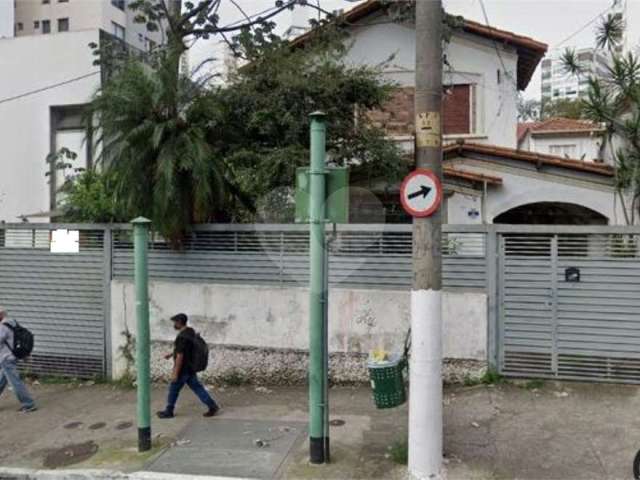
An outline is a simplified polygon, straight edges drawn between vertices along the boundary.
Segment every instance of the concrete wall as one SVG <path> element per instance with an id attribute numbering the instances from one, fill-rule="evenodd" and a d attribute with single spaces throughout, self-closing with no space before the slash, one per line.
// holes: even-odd
<path id="1" fill-rule="evenodd" d="M 174 313 L 185 312 L 190 316 L 192 326 L 214 345 L 212 373 L 219 378 L 236 369 L 255 370 L 255 363 L 264 363 L 262 372 L 255 374 L 284 380 L 282 370 L 304 379 L 304 364 L 308 347 L 308 290 L 303 288 L 286 288 L 208 284 L 150 282 L 151 335 L 154 346 L 153 376 L 160 377 L 169 372 L 170 364 L 161 360 L 161 352 L 170 351 L 175 334 L 169 319 Z M 333 365 L 334 377 L 346 380 L 362 380 L 366 357 L 372 349 L 381 347 L 391 351 L 400 351 L 409 325 L 409 291 L 378 290 L 332 289 L 330 293 L 329 332 L 330 351 L 334 358 Z M 445 323 L 444 356 L 448 358 L 485 362 L 487 355 L 487 301 L 485 293 L 457 293 L 447 292 L 444 296 L 443 314 Z M 111 287 L 112 351 L 114 376 L 119 376 L 127 369 L 121 351 L 124 341 L 123 330 L 135 331 L 134 285 L 128 281 L 113 280 Z"/>
<path id="2" fill-rule="evenodd" d="M 478 128 L 476 135 L 456 136 L 451 138 L 466 138 L 479 142 L 516 148 L 517 140 L 517 90 L 516 85 L 517 55 L 515 51 L 500 44 L 494 45 L 491 41 L 457 31 L 446 48 L 446 55 L 452 67 L 451 71 L 445 71 L 443 78 L 444 84 L 475 84 L 477 96 L 476 111 Z M 387 77 L 402 86 L 414 86 L 415 68 L 415 31 L 412 25 L 395 23 L 386 16 L 366 18 L 363 23 L 372 25 L 353 27 L 346 62 L 357 65 L 380 66 Z M 502 72 L 499 80 L 497 71 L 504 71 L 500 59 L 496 53 L 496 48 L 500 49 L 507 73 Z"/>
<path id="3" fill-rule="evenodd" d="M 48 170 L 46 158 L 50 151 L 50 108 L 55 106 L 86 104 L 98 88 L 100 79 L 99 70 L 92 64 L 94 59 L 88 46 L 89 42 L 98 42 L 98 30 L 84 31 L 44 36 L 29 36 L 0 40 L 0 91 L 3 98 L 19 96 L 32 91 L 47 88 L 43 91 L 0 104 L 0 144 L 2 148 L 0 166 L 0 221 L 15 222 L 20 215 L 49 211 L 49 187 L 45 175 Z M 93 73 L 97 74 L 54 88 L 51 86 Z"/>

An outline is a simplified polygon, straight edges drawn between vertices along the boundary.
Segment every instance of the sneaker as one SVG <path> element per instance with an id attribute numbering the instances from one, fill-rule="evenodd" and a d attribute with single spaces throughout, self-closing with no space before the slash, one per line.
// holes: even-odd
<path id="1" fill-rule="evenodd" d="M 204 416 L 202 417 L 213 417 L 217 415 L 220 409 L 219 407 L 215 407 L 210 409 L 202 415 Z"/>
<path id="2" fill-rule="evenodd" d="M 163 419 L 169 419 L 174 418 L 174 416 L 173 412 L 171 412 L 164 410 L 165 411 L 161 411 L 157 412 L 157 414 L 158 418 Z"/>
<path id="3" fill-rule="evenodd" d="M 19 410 L 19 412 L 24 413 L 29 413 L 37 411 L 37 407 L 34 405 L 30 405 L 32 406 L 22 406 Z"/>

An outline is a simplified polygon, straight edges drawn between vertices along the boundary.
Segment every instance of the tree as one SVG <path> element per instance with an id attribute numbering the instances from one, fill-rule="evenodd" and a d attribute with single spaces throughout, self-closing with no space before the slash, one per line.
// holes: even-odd
<path id="1" fill-rule="evenodd" d="M 213 142 L 218 142 L 219 148 L 243 190 L 249 195 L 252 202 L 271 201 L 275 198 L 292 200 L 291 192 L 297 167 L 308 165 L 309 114 L 317 110 L 324 111 L 329 117 L 327 151 L 332 165 L 350 165 L 369 178 L 385 178 L 391 183 L 398 179 L 404 162 L 400 150 L 390 141 L 386 139 L 384 131 L 371 125 L 367 118 L 367 112 L 382 106 L 395 86 L 382 78 L 379 68 L 347 66 L 343 59 L 345 49 L 339 29 L 327 28 L 303 48 L 290 48 L 286 42 L 272 34 L 273 24 L 251 32 L 245 31 L 235 39 L 234 50 L 250 62 L 231 78 L 231 84 L 217 92 L 220 127 L 211 132 Z M 289 194 L 277 193 L 280 189 L 289 189 Z M 285 203 L 283 209 L 291 210 Z"/>
<path id="2" fill-rule="evenodd" d="M 583 102 L 579 99 L 558 99 L 554 100 L 549 100 L 541 104 L 541 120 L 557 117 L 576 119 L 580 119 L 583 118 L 583 111 L 584 107 Z"/>
<path id="3" fill-rule="evenodd" d="M 233 182 L 231 173 L 219 151 L 218 133 L 212 126 L 218 118 L 219 99 L 206 87 L 209 77 L 192 78 L 188 72 L 179 72 L 180 60 L 192 40 L 218 35 L 225 39 L 235 32 L 248 32 L 268 23 L 269 19 L 300 2 L 277 0 L 271 12 L 231 25 L 221 25 L 218 12 L 223 0 L 203 0 L 197 3 L 185 2 L 183 9 L 180 0 L 135 0 L 129 7 L 137 12 L 136 21 L 145 24 L 150 31 L 166 28 L 167 42 L 149 54 L 145 60 L 123 56 L 123 50 L 109 44 L 97 50 L 97 61 L 109 68 L 110 78 L 98 93 L 92 103 L 90 113 L 97 125 L 97 150 L 102 152 L 99 159 L 101 166 L 108 174 L 111 193 L 118 204 L 118 210 L 150 217 L 156 229 L 175 246 L 179 246 L 190 224 L 213 221 L 224 211 L 227 197 L 247 198 Z M 72 201 L 77 197 L 71 196 L 67 198 L 67 211 L 73 210 Z"/>
<path id="4" fill-rule="evenodd" d="M 630 52 L 626 54 L 620 53 L 618 48 L 625 28 L 621 15 L 610 14 L 601 21 L 596 31 L 597 48 L 606 49 L 613 59 L 606 78 L 601 78 L 585 73 L 572 52 L 568 49 L 563 56 L 564 66 L 571 74 L 586 76 L 589 83 L 588 96 L 582 101 L 584 117 L 602 124 L 606 127 L 606 148 L 610 148 L 614 158 L 616 192 L 627 224 L 635 224 L 637 214 L 640 207 L 640 61 L 637 55 Z"/>

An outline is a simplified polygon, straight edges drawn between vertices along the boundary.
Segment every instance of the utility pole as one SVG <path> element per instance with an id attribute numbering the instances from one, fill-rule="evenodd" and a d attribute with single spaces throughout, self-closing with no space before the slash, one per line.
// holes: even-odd
<path id="1" fill-rule="evenodd" d="M 442 407 L 442 322 L 441 299 L 441 215 L 438 209 L 430 217 L 413 219 L 413 281 L 411 299 L 412 352 L 410 362 L 409 445 L 409 472 L 414 478 L 421 479 L 439 478 L 441 473 L 443 432 Z M 441 114 L 442 110 L 442 33 L 443 9 L 441 0 L 417 0 L 415 9 L 416 45 L 415 108 L 416 135 L 415 152 L 416 168 L 430 169 L 441 182 L 442 176 Z"/>
<path id="2" fill-rule="evenodd" d="M 132 221 L 134 232 L 134 253 L 135 259 L 134 266 L 136 313 L 136 361 L 137 383 L 137 412 L 138 434 L 138 447 L 140 453 L 151 449 L 150 390 L 151 386 L 150 377 L 150 338 L 149 315 L 148 282 L 148 232 L 151 221 L 140 216 Z"/>
<path id="3" fill-rule="evenodd" d="M 328 372 L 326 358 L 326 349 L 327 335 L 325 318 L 327 297 L 325 277 L 326 273 L 325 250 L 325 203 L 326 181 L 325 154 L 326 134 L 325 113 L 315 111 L 311 116 L 310 148 L 311 156 L 309 176 L 310 180 L 309 216 L 310 222 L 310 323 L 309 366 L 309 415 L 310 463 L 320 464 L 329 462 L 329 434 L 327 422 L 328 416 L 327 381 Z"/>

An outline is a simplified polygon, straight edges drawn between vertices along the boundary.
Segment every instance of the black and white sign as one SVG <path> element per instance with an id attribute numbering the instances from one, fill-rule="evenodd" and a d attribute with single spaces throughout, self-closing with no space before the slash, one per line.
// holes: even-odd
<path id="1" fill-rule="evenodd" d="M 401 186 L 400 194 L 402 206 L 408 214 L 414 217 L 427 217 L 433 214 L 438 208 L 442 199 L 442 189 L 441 184 L 438 178 L 431 170 L 425 169 L 416 169 L 405 178 Z"/>

